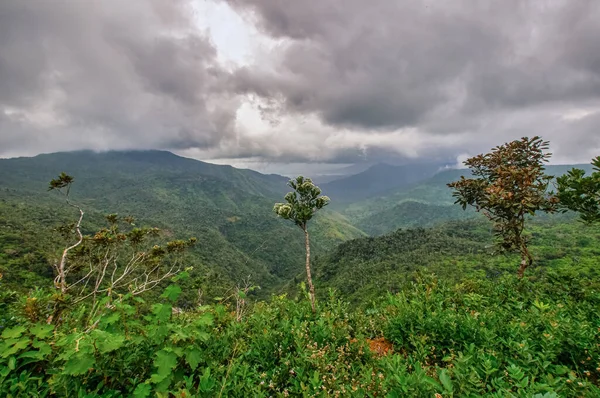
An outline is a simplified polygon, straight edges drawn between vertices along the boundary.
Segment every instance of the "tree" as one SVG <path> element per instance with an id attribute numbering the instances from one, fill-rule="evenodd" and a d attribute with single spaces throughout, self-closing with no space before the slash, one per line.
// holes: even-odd
<path id="1" fill-rule="evenodd" d="M 447 185 L 455 190 L 453 195 L 464 210 L 468 205 L 473 206 L 493 222 L 500 249 L 507 251 L 518 251 L 522 258 L 517 276 L 523 277 L 525 271 L 533 262 L 533 258 L 528 248 L 528 239 L 523 234 L 527 215 L 533 216 L 538 211 L 555 212 L 557 199 L 547 193 L 548 186 L 553 177 L 544 173 L 544 165 L 552 154 L 546 153 L 549 143 L 536 136 L 530 139 L 527 137 L 493 148 L 490 153 L 478 155 L 467 160 L 463 163 L 469 167 L 474 178 L 462 178 Z"/>
<path id="2" fill-rule="evenodd" d="M 99 295 L 110 296 L 114 293 L 128 293 L 136 295 L 146 292 L 166 279 L 180 272 L 183 268 L 179 254 L 195 243 L 196 239 L 170 241 L 163 245 L 159 244 L 160 229 L 156 228 L 136 228 L 132 217 L 119 217 L 115 214 L 106 215 L 108 226 L 89 236 L 85 236 L 81 229 L 84 213 L 81 207 L 70 200 L 70 193 L 74 178 L 62 172 L 59 177 L 50 182 L 49 190 L 56 190 L 65 196 L 67 204 L 77 209 L 79 213 L 78 222 L 60 227 L 59 230 L 67 240 L 74 238 L 74 242 L 64 249 L 60 258 L 53 266 L 55 273 L 54 286 L 60 291 L 61 301 L 68 299 L 76 303 L 92 297 L 94 309 Z M 55 315 L 60 312 L 60 308 L 55 308 Z"/>
<path id="3" fill-rule="evenodd" d="M 292 221 L 297 226 L 303 230 L 305 237 L 306 261 L 305 265 L 312 309 L 315 313 L 315 292 L 311 274 L 310 261 L 310 240 L 307 225 L 317 211 L 321 209 L 329 203 L 330 199 L 326 196 L 320 196 L 321 192 L 320 188 L 314 185 L 311 179 L 300 176 L 289 181 L 288 184 L 294 191 L 287 193 L 284 198 L 287 203 L 276 203 L 273 210 L 281 218 Z"/>
<path id="4" fill-rule="evenodd" d="M 556 196 L 559 201 L 559 207 L 565 211 L 570 210 L 580 213 L 581 220 L 588 224 L 600 222 L 600 155 L 591 161 L 595 171 L 587 177 L 584 170 L 575 168 L 567 172 L 567 174 L 557 178 L 557 192 Z"/>

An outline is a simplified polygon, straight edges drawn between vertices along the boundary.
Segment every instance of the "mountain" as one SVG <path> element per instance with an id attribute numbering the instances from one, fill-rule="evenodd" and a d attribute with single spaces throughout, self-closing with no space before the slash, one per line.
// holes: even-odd
<path id="1" fill-rule="evenodd" d="M 455 200 L 452 195 L 452 190 L 448 188 L 446 184 L 457 180 L 462 176 L 470 176 L 469 169 L 448 169 L 439 172 L 430 177 L 409 186 L 399 187 L 376 196 L 348 203 L 336 209 L 353 221 L 353 224 L 371 234 L 379 234 L 393 231 L 399 227 L 422 226 L 430 226 L 446 220 L 467 218 L 474 215 L 472 211 L 464 213 L 460 207 L 454 204 Z M 592 166 L 588 164 L 581 164 L 577 165 L 553 165 L 547 166 L 547 174 L 557 176 L 564 174 L 573 167 L 581 168 L 587 172 L 592 172 Z"/>
<path id="2" fill-rule="evenodd" d="M 436 164 L 416 164 L 396 166 L 384 163 L 379 163 L 372 166 L 363 172 L 322 184 L 321 185 L 323 192 L 332 198 L 335 202 L 351 202 L 383 194 L 385 192 L 396 189 L 403 189 L 417 182 L 432 176 L 438 171 L 440 166 Z"/>
<path id="3" fill-rule="evenodd" d="M 303 270 L 304 243 L 301 231 L 290 223 L 277 218 L 272 212 L 273 202 L 282 200 L 284 193 L 290 189 L 286 186 L 287 178 L 275 175 L 264 175 L 254 171 L 206 163 L 177 156 L 166 151 L 138 151 L 98 153 L 84 151 L 78 152 L 47 154 L 30 158 L 0 159 L 0 218 L 4 219 L 0 227 L 0 235 L 9 236 L 12 248 L 16 239 L 26 239 L 24 244 L 42 241 L 46 244 L 35 254 L 49 257 L 57 248 L 51 230 L 62 222 L 73 221 L 75 215 L 56 192 L 47 192 L 48 182 L 63 171 L 75 177 L 70 197 L 85 209 L 84 229 L 90 233 L 102 225 L 102 214 L 134 215 L 140 225 L 157 226 L 171 236 L 179 238 L 194 236 L 199 240 L 191 254 L 196 276 L 205 291 L 218 293 L 217 288 L 229 286 L 250 275 L 253 282 L 263 286 L 262 294 L 267 294 Z M 364 235 L 341 215 L 327 209 L 316 216 L 311 226 L 314 252 L 318 253 L 344 240 Z M 0 252 L 4 249 L 0 238 Z M 210 280 L 204 277 L 209 274 L 213 276 Z"/>
<path id="4" fill-rule="evenodd" d="M 474 210 L 468 208 L 465 212 L 460 206 L 452 205 L 436 205 L 408 200 L 386 209 L 356 220 L 355 224 L 360 229 L 370 235 L 379 235 L 394 231 L 400 228 L 419 227 L 429 227 L 447 221 L 465 219 L 475 217 L 478 215 Z"/>

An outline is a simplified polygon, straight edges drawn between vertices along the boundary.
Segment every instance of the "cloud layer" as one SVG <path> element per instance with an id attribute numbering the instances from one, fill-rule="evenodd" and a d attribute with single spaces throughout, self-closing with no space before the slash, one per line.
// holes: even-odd
<path id="1" fill-rule="evenodd" d="M 216 62 L 216 51 L 208 40 L 198 31 L 190 18 L 191 10 L 185 3 L 169 1 L 144 2 L 140 1 L 12 1 L 0 2 L 0 152 L 27 152 L 89 148 L 100 149 L 157 147 L 180 148 L 192 146 L 213 147 L 223 137 L 233 134 L 232 125 L 237 104 L 223 94 L 224 73 Z"/>
<path id="2" fill-rule="evenodd" d="M 434 157 L 443 159 L 480 152 L 505 141 L 527 135 L 541 135 L 552 142 L 556 162 L 586 161 L 600 152 L 600 4 L 596 1 L 547 0 L 541 1 L 411 1 L 312 0 L 288 2 L 276 0 L 223 0 L 217 4 L 233 14 L 231 32 L 239 28 L 240 15 L 247 29 L 257 33 L 252 56 L 242 63 L 224 65 L 219 55 L 228 46 L 227 41 L 214 45 L 209 32 L 200 29 L 194 4 L 186 1 L 121 2 L 113 1 L 82 2 L 61 0 L 50 2 L 0 2 L 0 156 L 74 149 L 164 148 L 203 158 L 247 158 L 289 162 L 352 162 L 377 159 Z"/>

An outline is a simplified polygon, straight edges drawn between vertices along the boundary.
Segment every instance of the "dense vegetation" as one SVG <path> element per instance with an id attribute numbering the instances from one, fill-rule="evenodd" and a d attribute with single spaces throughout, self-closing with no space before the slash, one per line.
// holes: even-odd
<path id="1" fill-rule="evenodd" d="M 457 172 L 446 172 L 375 202 L 354 203 L 342 210 L 364 215 L 354 223 L 379 237 L 367 237 L 339 213 L 323 210 L 311 222 L 311 247 L 317 247 L 313 271 L 317 298 L 314 310 L 303 282 L 304 241 L 301 229 L 277 220 L 271 206 L 285 191 L 280 178 L 188 161 L 160 152 L 151 154 L 64 154 L 6 161 L 0 175 L 0 396 L 157 397 L 349 396 L 426 397 L 600 397 L 600 225 L 580 223 L 572 212 L 525 219 L 523 233 L 534 261 L 523 279 L 516 276 L 519 253 L 497 254 L 491 226 L 475 213 L 446 212 L 452 194 L 443 185 L 455 179 Z M 83 242 L 69 259 L 75 267 L 63 286 L 80 281 L 76 275 L 95 261 L 122 273 L 119 259 L 135 245 L 133 253 L 149 253 L 150 266 L 177 261 L 169 255 L 182 255 L 181 264 L 194 266 L 165 279 L 146 294 L 136 294 L 136 285 L 115 285 L 86 301 L 53 286 L 53 266 L 73 240 L 78 213 L 63 203 L 64 197 L 42 192 L 50 178 L 70 164 L 81 167 L 71 191 L 86 212 L 82 226 Z M 560 188 L 572 197 L 591 181 L 578 172 Z M 163 231 L 146 242 L 140 237 L 156 226 Z M 116 262 L 108 264 L 101 253 L 113 253 Z M 364 221 L 381 213 L 381 225 Z M 192 235 L 199 239 L 192 248 L 184 240 Z M 312 218 L 317 206 L 306 206 Z M 134 214 L 140 222 L 124 216 Z"/>
<path id="2" fill-rule="evenodd" d="M 3 312 L 4 326 L 0 341 L 0 393 L 4 396 L 179 396 L 388 396 L 392 397 L 411 396 L 430 397 L 437 393 L 443 396 L 594 397 L 599 395 L 600 359 L 600 296 L 597 284 L 580 280 L 530 281 L 509 276 L 490 281 L 467 279 L 459 284 L 449 284 L 433 277 L 417 274 L 394 295 L 388 295 L 363 311 L 353 311 L 333 295 L 319 302 L 316 315 L 311 312 L 309 301 L 275 297 L 268 303 L 257 303 L 238 321 L 227 305 L 201 306 L 182 314 L 174 314 L 173 307 L 181 290 L 175 283 L 164 290 L 161 303 L 152 304 L 127 296 L 107 300 L 104 310 L 91 325 L 85 322 L 85 306 L 72 311 L 59 327 L 42 322 L 49 297 L 39 294 L 21 298 L 10 314 Z M 4 302 L 9 293 L 2 291 Z"/>
<path id="3" fill-rule="evenodd" d="M 218 166 L 179 157 L 167 152 L 152 151 L 147 152 L 113 152 L 103 153 L 81 152 L 41 155 L 36 157 L 0 160 L 0 241 L 7 241 L 0 251 L 13 264 L 28 263 L 26 267 L 0 263 L 0 272 L 10 281 L 19 281 L 13 288 L 17 289 L 39 285 L 38 276 L 47 272 L 27 272 L 33 268 L 48 268 L 60 254 L 62 241 L 57 242 L 53 229 L 77 220 L 78 212 L 66 206 L 59 195 L 47 191 L 48 182 L 63 170 L 74 175 L 75 181 L 71 196 L 87 213 L 82 226 L 85 233 L 91 234 L 104 226 L 104 215 L 111 213 L 135 217 L 139 227 L 158 227 L 172 239 L 198 238 L 198 244 L 189 252 L 194 267 L 190 284 L 204 292 L 203 299 L 221 296 L 241 280 L 249 277 L 262 288 L 252 293 L 265 297 L 302 271 L 304 247 L 302 232 L 272 214 L 272 204 L 287 192 L 286 179 L 280 176 L 267 176 L 248 170 L 240 170 L 227 166 Z M 313 250 L 317 254 L 343 241 L 365 235 L 339 214 L 326 210 L 316 216 L 312 230 Z M 33 265 L 31 256 L 23 257 L 31 251 L 38 253 L 37 262 Z M 15 247 L 23 245 L 28 249 Z"/>

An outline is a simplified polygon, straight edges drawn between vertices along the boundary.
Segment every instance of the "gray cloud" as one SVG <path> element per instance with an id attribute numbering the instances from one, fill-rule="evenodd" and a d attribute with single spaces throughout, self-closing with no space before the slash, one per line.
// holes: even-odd
<path id="1" fill-rule="evenodd" d="M 592 0 L 484 1 L 396 1 L 328 0 L 284 1 L 274 0 L 212 0 L 229 6 L 276 44 L 262 49 L 243 66 L 222 64 L 216 47 L 197 26 L 189 0 L 117 1 L 22 1 L 0 1 L 0 156 L 86 148 L 97 149 L 163 148 L 206 159 L 246 158 L 283 162 L 316 161 L 346 163 L 383 159 L 448 158 L 484 151 L 497 144 L 526 135 L 541 135 L 552 142 L 557 161 L 586 161 L 600 151 L 600 2 Z M 243 112 L 248 106 L 258 111 L 265 122 L 258 123 Z"/>
<path id="2" fill-rule="evenodd" d="M 233 133 L 231 122 L 235 116 L 236 105 L 223 96 L 222 84 L 224 76 L 216 61 L 217 53 L 209 41 L 198 32 L 190 19 L 191 11 L 186 3 L 181 1 L 36 1 L 9 0 L 0 3 L 0 151 L 45 151 L 89 147 L 98 149 L 159 147 L 212 146 Z"/>
<path id="3" fill-rule="evenodd" d="M 465 146 L 462 150 L 475 150 L 469 142 L 484 140 L 483 147 L 523 134 L 547 134 L 564 149 L 564 138 L 598 146 L 594 129 L 573 129 L 574 124 L 557 118 L 555 114 L 583 107 L 598 109 L 600 92 L 600 3 L 593 1 L 550 0 L 525 2 L 515 1 L 490 2 L 456 1 L 451 2 L 375 1 L 368 4 L 358 0 L 282 2 L 277 0 L 226 0 L 271 37 L 286 40 L 287 45 L 273 56 L 274 67 L 267 71 L 250 66 L 238 71 L 235 78 L 238 91 L 268 99 L 273 114 L 316 114 L 327 125 L 369 132 L 375 130 L 387 131 L 405 128 L 417 128 L 424 136 L 457 134 L 456 143 Z M 458 135 L 474 135 L 465 142 Z"/>

